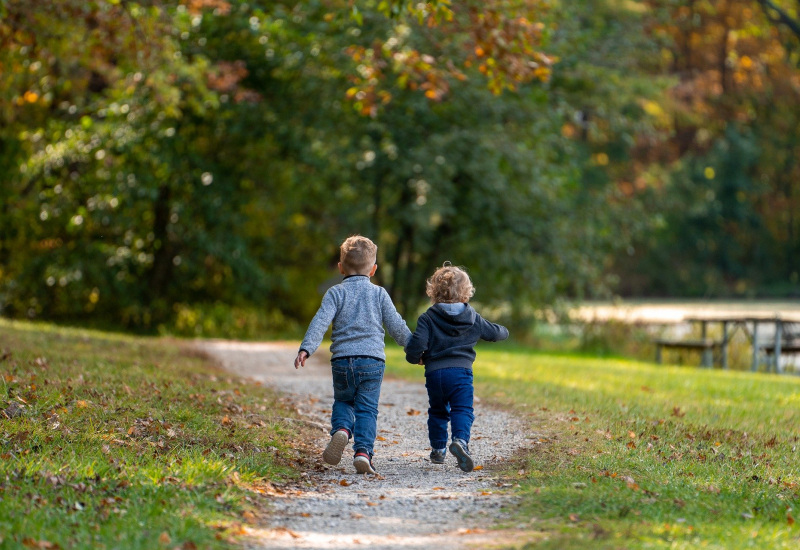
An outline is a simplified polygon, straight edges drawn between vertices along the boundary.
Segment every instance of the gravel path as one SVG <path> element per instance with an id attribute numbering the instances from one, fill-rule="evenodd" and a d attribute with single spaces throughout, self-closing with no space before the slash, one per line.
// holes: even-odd
<path id="1" fill-rule="evenodd" d="M 358 476 L 352 465 L 352 446 L 348 445 L 341 463 L 336 467 L 323 464 L 321 454 L 330 437 L 320 428 L 316 445 L 319 451 L 318 467 L 302 475 L 310 479 L 307 489 L 274 498 L 269 525 L 255 531 L 248 548 L 293 549 L 320 549 L 369 547 L 376 550 L 413 549 L 453 549 L 498 544 L 497 533 L 486 530 L 494 523 L 507 517 L 502 508 L 513 504 L 509 481 L 499 478 L 496 467 L 527 444 L 524 427 L 509 414 L 482 406 L 476 396 L 476 415 L 470 447 L 477 469 L 470 473 L 461 472 L 450 454 L 445 465 L 434 465 L 427 459 L 430 450 L 427 438 L 427 397 L 422 372 L 418 383 L 384 380 L 380 402 L 374 464 L 379 476 Z M 264 382 L 286 393 L 307 420 L 329 426 L 333 396 L 330 368 L 325 352 L 317 352 L 300 371 L 292 368 L 297 346 L 277 343 L 258 344 L 210 340 L 199 345 L 232 373 Z"/>

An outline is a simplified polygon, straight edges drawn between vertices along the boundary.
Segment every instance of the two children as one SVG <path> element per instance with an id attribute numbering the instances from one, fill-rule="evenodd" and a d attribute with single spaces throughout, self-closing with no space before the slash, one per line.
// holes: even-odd
<path id="1" fill-rule="evenodd" d="M 354 467 L 358 473 L 376 473 L 372 463 L 381 383 L 385 369 L 384 326 L 395 341 L 405 349 L 408 362 L 424 364 L 429 401 L 428 431 L 432 449 L 431 462 L 444 464 L 449 422 L 452 433 L 451 451 L 463 471 L 470 472 L 474 466 L 468 447 L 473 415 L 472 364 L 475 358 L 474 346 L 479 339 L 495 341 L 509 337 L 506 327 L 486 322 L 467 303 L 475 292 L 468 275 L 462 270 L 446 263 L 427 281 L 427 293 L 434 305 L 419 317 L 417 328 L 413 336 L 385 290 L 369 281 L 376 271 L 377 246 L 366 237 L 354 236 L 345 240 L 340 247 L 339 271 L 345 276 L 343 281 L 326 292 L 321 305 L 311 322 L 294 363 L 295 369 L 305 365 L 305 361 L 318 348 L 329 325 L 333 323 L 331 355 L 334 396 L 331 418 L 331 438 L 323 454 L 324 461 L 333 465 L 338 464 L 349 441 L 353 437 Z"/>

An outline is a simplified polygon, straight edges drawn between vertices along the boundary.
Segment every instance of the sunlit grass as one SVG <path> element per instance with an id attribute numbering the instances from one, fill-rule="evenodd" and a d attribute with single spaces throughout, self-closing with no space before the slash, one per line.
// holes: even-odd
<path id="1" fill-rule="evenodd" d="M 280 406 L 274 393 L 258 385 L 229 376 L 178 341 L 151 339 L 34 324 L 0 321 L 0 450 L 0 548 L 39 547 L 86 548 L 229 547 L 242 530 L 260 493 L 252 487 L 292 477 L 297 456 L 293 439 L 299 436 L 279 420 L 294 414 Z"/>
<path id="2" fill-rule="evenodd" d="M 800 419 L 800 379 L 794 377 L 667 366 L 616 358 L 600 359 L 574 354 L 548 354 L 506 344 L 480 345 L 474 369 L 477 397 L 504 407 L 526 421 L 530 445 L 525 457 L 508 474 L 519 486 L 522 502 L 511 525 L 535 531 L 536 548 L 796 548 L 800 542 L 800 531 L 794 521 L 800 502 L 800 471 L 797 448 Z M 387 346 L 390 373 L 423 381 L 422 367 L 405 364 L 400 349 Z"/>

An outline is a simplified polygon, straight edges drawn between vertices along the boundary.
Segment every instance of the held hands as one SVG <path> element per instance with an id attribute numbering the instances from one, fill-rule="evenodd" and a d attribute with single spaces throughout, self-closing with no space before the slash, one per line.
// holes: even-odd
<path id="1" fill-rule="evenodd" d="M 308 355 L 306 351 L 302 350 L 298 353 L 298 354 L 294 362 L 294 366 L 297 370 L 300 366 L 304 367 L 305 366 L 305 362 L 309 356 Z"/>

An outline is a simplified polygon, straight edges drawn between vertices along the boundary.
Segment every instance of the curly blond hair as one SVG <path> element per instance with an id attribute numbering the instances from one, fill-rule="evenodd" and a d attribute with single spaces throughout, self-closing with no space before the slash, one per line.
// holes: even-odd
<path id="1" fill-rule="evenodd" d="M 340 262 L 345 273 L 349 275 L 356 274 L 368 274 L 372 267 L 376 263 L 377 253 L 377 246 L 369 238 L 359 235 L 353 235 L 345 240 L 340 247 Z"/>
<path id="2" fill-rule="evenodd" d="M 475 289 L 466 271 L 461 268 L 451 265 L 450 262 L 444 262 L 443 266 L 437 269 L 431 277 L 426 281 L 426 293 L 430 298 L 433 303 L 467 303 L 474 294 Z"/>

